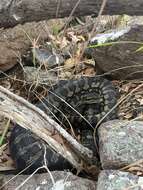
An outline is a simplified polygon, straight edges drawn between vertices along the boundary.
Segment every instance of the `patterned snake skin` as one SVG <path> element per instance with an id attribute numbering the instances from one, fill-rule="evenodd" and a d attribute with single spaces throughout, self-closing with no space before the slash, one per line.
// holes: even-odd
<path id="1" fill-rule="evenodd" d="M 73 129 L 80 129 L 81 133 L 81 143 L 94 151 L 95 150 L 93 138 L 93 129 L 96 125 L 99 120 L 107 114 L 116 103 L 117 97 L 116 91 L 114 87 L 111 82 L 103 78 L 99 77 L 83 77 L 79 79 L 74 79 L 66 81 L 61 81 L 50 89 L 47 97 L 38 103 L 37 106 L 54 119 L 61 125 L 68 128 L 72 125 Z M 30 132 L 17 125 L 16 125 L 12 131 L 9 144 L 12 157 L 15 161 L 18 169 L 21 170 L 28 166 L 28 165 L 32 163 L 28 171 L 32 171 L 44 164 L 43 163 L 43 159 L 45 143 Z M 52 150 L 46 144 L 46 155 L 47 165 L 50 170 L 62 170 L 66 168 L 71 168 L 71 165 L 61 156 Z M 103 121 L 114 119 L 117 117 L 117 110 L 114 109 Z"/>

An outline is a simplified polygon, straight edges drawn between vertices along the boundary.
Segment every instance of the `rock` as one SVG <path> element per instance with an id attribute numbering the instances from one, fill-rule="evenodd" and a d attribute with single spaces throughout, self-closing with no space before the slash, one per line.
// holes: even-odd
<path id="1" fill-rule="evenodd" d="M 23 184 L 20 189 L 21 190 L 29 189 L 30 190 L 66 190 L 96 190 L 96 182 L 86 179 L 78 177 L 69 172 L 59 171 L 54 171 L 56 172 L 51 172 L 51 176 L 47 173 L 43 174 L 37 174 L 33 175 L 29 180 L 26 179 L 30 176 L 24 175 L 19 175 L 12 180 L 7 184 L 4 186 L 3 190 L 14 190 L 19 186 L 25 181 L 27 182 Z M 1 180 L 1 185 L 3 185 L 9 181 L 15 175 L 8 175 L 4 176 L 1 176 L 0 182 Z M 52 178 L 53 178 L 55 183 L 53 186 L 53 183 Z"/>
<path id="2" fill-rule="evenodd" d="M 24 72 L 24 77 L 25 81 L 29 83 L 44 84 L 50 86 L 53 84 L 57 83 L 58 81 L 58 77 L 54 71 L 39 70 L 39 69 L 35 67 L 25 66 L 24 68 L 23 66 Z"/>
<path id="3" fill-rule="evenodd" d="M 54 53 L 51 51 L 47 49 L 43 49 L 35 48 L 33 50 L 33 54 L 41 66 L 43 66 L 47 69 L 54 69 L 55 67 L 59 67 L 63 65 L 64 61 L 63 55 L 62 57 L 60 54 Z"/>
<path id="4" fill-rule="evenodd" d="M 114 121 L 109 121 L 100 125 L 98 132 L 99 136 L 99 150 L 100 158 L 103 169 L 118 169 L 122 167 L 126 166 L 142 159 L 143 151 L 143 122 L 139 121 L 113 120 Z"/>
<path id="5" fill-rule="evenodd" d="M 143 41 L 143 24 L 137 25 L 135 25 L 135 24 L 125 28 L 121 28 L 100 34 L 94 38 L 91 42 L 94 44 L 95 43 L 101 44 L 101 45 L 100 47 L 92 48 L 91 53 L 96 63 L 96 68 L 97 74 L 105 74 L 111 78 L 114 79 L 138 79 L 143 78 L 143 55 L 142 50 L 138 51 L 137 50 L 142 46 L 141 42 Z M 111 45 L 106 46 L 102 45 L 106 40 L 106 38 L 108 42 L 111 42 Z M 113 42 L 118 42 L 120 43 L 113 44 L 112 43 Z M 120 42 L 121 40 L 122 42 L 121 44 Z"/>
<path id="6" fill-rule="evenodd" d="M 49 39 L 49 31 L 48 33 L 47 31 L 47 27 L 50 32 L 53 30 L 54 30 L 54 26 L 56 25 L 56 20 L 55 23 L 51 21 L 47 21 L 37 22 L 27 23 L 23 25 L 18 25 L 12 28 L 6 29 L 1 29 L 0 32 L 0 71 L 4 72 L 5 71 L 9 70 L 11 68 L 19 62 L 22 55 L 23 55 L 29 50 L 31 46 L 38 45 L 42 42 L 48 39 Z M 59 24 L 58 28 L 60 29 L 61 24 L 63 26 L 64 23 L 62 24 L 63 23 Z M 34 39 L 38 40 L 37 41 L 36 44 L 34 44 Z"/>
<path id="7" fill-rule="evenodd" d="M 142 190 L 143 188 L 143 177 L 140 177 L 127 172 L 124 172 L 116 170 L 115 171 L 111 170 L 103 170 L 100 174 L 98 180 L 97 186 L 97 190 Z"/>

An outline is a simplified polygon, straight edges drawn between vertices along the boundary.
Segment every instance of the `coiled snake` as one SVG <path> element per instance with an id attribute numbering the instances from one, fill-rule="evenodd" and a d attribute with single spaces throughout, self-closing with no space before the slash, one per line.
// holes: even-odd
<path id="1" fill-rule="evenodd" d="M 114 87 L 111 82 L 101 77 L 82 77 L 78 79 L 73 79 L 65 81 L 60 81 L 54 86 L 49 90 L 48 96 L 38 103 L 36 105 L 53 118 L 56 116 L 56 120 L 62 125 L 66 126 L 68 128 L 70 123 L 74 129 L 78 128 L 82 131 L 81 135 L 82 143 L 89 148 L 94 149 L 93 142 L 93 136 L 87 134 L 92 134 L 93 130 L 92 127 L 94 128 L 99 120 L 104 117 L 111 108 L 115 105 L 117 100 L 116 95 L 117 97 L 116 91 Z M 34 170 L 42 165 L 43 165 L 44 143 L 29 131 L 24 129 L 20 126 L 16 125 L 12 131 L 10 139 L 10 150 L 12 157 L 15 161 L 18 169 L 21 170 L 27 166 L 32 163 L 32 164 L 29 170 Z M 62 170 L 66 168 L 71 168 L 71 165 L 61 156 L 52 150 L 47 146 L 46 150 L 47 152 L 46 157 L 48 166 L 50 170 Z M 117 117 L 116 109 L 110 112 L 104 120 L 104 121 L 114 119 Z"/>

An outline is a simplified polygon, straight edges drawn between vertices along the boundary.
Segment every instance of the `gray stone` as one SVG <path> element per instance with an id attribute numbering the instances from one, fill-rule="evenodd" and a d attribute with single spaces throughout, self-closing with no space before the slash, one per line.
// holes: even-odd
<path id="1" fill-rule="evenodd" d="M 143 190 L 143 177 L 140 177 L 127 172 L 124 172 L 116 170 L 115 171 L 111 170 L 103 170 L 100 174 L 98 180 L 97 186 L 97 190 Z"/>
<path id="2" fill-rule="evenodd" d="M 26 81 L 26 82 L 36 84 L 44 84 L 50 86 L 53 84 L 57 83 L 58 79 L 58 77 L 54 71 L 39 70 L 38 68 L 27 66 L 23 67 L 24 69 L 24 77 Z"/>
<path id="3" fill-rule="evenodd" d="M 141 121 L 129 121 L 123 120 L 125 121 L 119 120 L 113 120 L 102 124 L 99 128 L 98 132 L 99 136 L 99 150 L 101 162 L 103 169 L 117 169 L 126 166 L 142 159 L 143 157 L 143 122 Z"/>
<path id="4" fill-rule="evenodd" d="M 41 66 L 43 65 L 44 67 L 48 69 L 52 69 L 56 67 L 58 67 L 62 65 L 63 65 L 64 61 L 64 59 L 60 54 L 52 53 L 53 52 L 47 49 L 42 49 L 34 48 L 33 50 L 33 54 Z"/>
<path id="5" fill-rule="evenodd" d="M 98 75 L 103 74 L 111 77 L 114 79 L 142 79 L 143 77 L 143 64 L 142 59 L 143 61 L 143 54 L 141 49 L 141 51 L 137 51 L 141 46 L 142 45 L 138 43 L 142 41 L 143 41 L 143 34 L 142 36 L 143 30 L 143 26 L 142 24 L 140 25 L 132 25 L 130 29 L 130 31 L 128 27 L 125 29 L 119 29 L 115 30 L 118 32 L 112 31 L 110 33 L 110 31 L 102 35 L 102 40 L 103 40 L 109 35 L 113 33 L 115 37 L 119 34 L 116 33 L 121 33 L 123 32 L 123 35 L 122 35 L 116 39 L 112 39 L 108 40 L 113 44 L 106 46 L 102 45 L 99 47 L 93 48 L 92 52 L 92 56 L 93 56 L 96 62 L 96 70 Z M 96 37 L 94 43 L 97 43 Z M 116 44 L 111 42 L 117 42 Z M 122 43 L 119 42 L 122 41 Z"/>
<path id="6" fill-rule="evenodd" d="M 54 186 L 50 176 L 48 173 L 42 174 L 37 174 L 33 175 L 29 180 L 26 179 L 30 176 L 26 175 L 19 175 L 16 177 L 6 185 L 3 188 L 3 190 L 14 190 L 21 185 L 23 186 L 21 186 L 19 189 L 20 190 L 96 190 L 96 182 L 86 179 L 78 177 L 69 172 L 59 171 L 54 171 L 56 172 L 51 172 L 52 177 L 54 180 Z M 9 175 L 5 176 L 1 176 L 0 179 L 0 187 L 9 181 L 15 175 Z M 23 185 L 22 184 L 25 180 L 27 182 L 23 184 Z"/>

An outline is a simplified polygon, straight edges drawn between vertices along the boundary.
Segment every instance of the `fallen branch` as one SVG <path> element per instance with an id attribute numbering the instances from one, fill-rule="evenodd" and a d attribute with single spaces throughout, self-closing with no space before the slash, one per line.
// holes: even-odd
<path id="1" fill-rule="evenodd" d="M 91 164 L 91 160 L 93 160 L 93 156 L 92 151 L 91 151 L 80 144 L 69 134 L 57 123 L 48 116 L 41 110 L 27 101 L 20 97 L 14 94 L 8 90 L 1 86 L 0 87 L 0 115 L 4 115 L 5 117 L 9 118 L 14 122 L 18 123 L 21 126 L 27 129 L 29 129 L 34 133 L 45 141 L 51 147 L 57 152 L 63 156 L 76 168 L 81 171 L 83 169 L 87 171 L 89 167 L 93 164 Z M 57 141 L 53 134 L 55 134 L 55 132 L 58 132 L 58 137 L 59 141 Z M 59 142 L 63 142 L 63 139 L 65 139 L 67 143 L 61 143 Z M 82 168 L 81 167 L 81 163 L 83 163 Z"/>
<path id="2" fill-rule="evenodd" d="M 65 17 L 71 15 L 76 16 L 80 16 L 89 15 L 93 14 L 97 16 L 101 6 L 102 2 L 101 0 L 83 0 L 79 1 L 75 0 L 58 0 L 60 1 L 55 0 L 49 1 L 51 0 L 20 0 L 22 1 L 16 0 L 2 0 L 0 3 L 0 27 L 8 27 L 13 26 L 27 22 L 37 21 L 50 19 L 53 18 Z M 109 0 L 111 1 L 107 1 L 107 5 L 104 10 L 103 14 L 115 15 L 120 14 L 139 15 L 143 15 L 142 2 L 142 0 L 136 0 L 138 1 L 130 0 L 123 1 L 119 0 Z M 78 4 L 77 6 L 77 2 L 79 2 Z"/>

